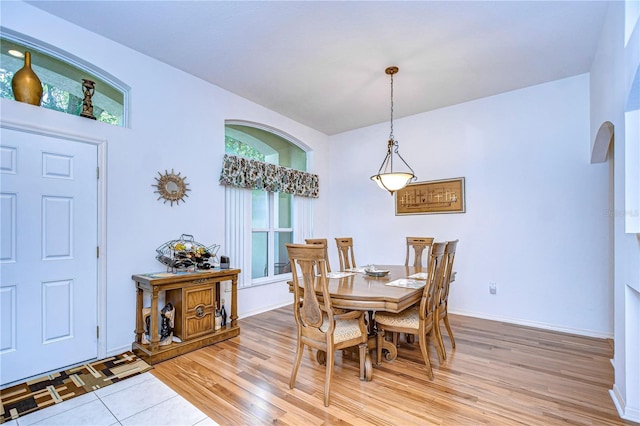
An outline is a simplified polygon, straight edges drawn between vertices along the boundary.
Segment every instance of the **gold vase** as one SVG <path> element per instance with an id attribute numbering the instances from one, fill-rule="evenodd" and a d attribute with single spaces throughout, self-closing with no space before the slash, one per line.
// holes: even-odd
<path id="1" fill-rule="evenodd" d="M 24 65 L 21 69 L 16 72 L 12 80 L 12 87 L 15 100 L 22 102 L 28 103 L 33 105 L 40 106 L 43 93 L 42 83 L 31 67 L 31 56 L 30 52 L 25 52 Z"/>

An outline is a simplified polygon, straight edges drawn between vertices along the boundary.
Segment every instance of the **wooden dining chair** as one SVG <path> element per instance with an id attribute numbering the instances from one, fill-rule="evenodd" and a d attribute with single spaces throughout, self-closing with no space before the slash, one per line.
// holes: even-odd
<path id="1" fill-rule="evenodd" d="M 434 241 L 434 237 L 406 237 L 406 251 L 405 266 L 409 266 L 409 262 L 411 257 L 411 253 L 413 253 L 413 267 L 420 268 L 427 265 L 423 265 L 423 256 L 427 259 L 429 259 L 429 255 Z M 393 342 L 397 347 L 399 337 L 398 333 L 393 333 Z M 413 343 L 413 335 L 408 334 L 406 337 L 407 343 Z"/>
<path id="2" fill-rule="evenodd" d="M 453 240 L 446 243 L 444 254 L 444 260 L 442 277 L 438 303 L 436 309 L 437 324 L 436 329 L 436 333 L 441 349 L 444 358 L 446 359 L 446 352 L 440 328 L 440 323 L 443 322 L 446 328 L 449 337 L 451 341 L 452 349 L 455 349 L 455 341 L 448 318 L 447 312 L 448 304 L 448 298 L 450 289 L 450 285 L 452 281 L 452 270 L 454 262 L 457 245 L 459 240 Z"/>
<path id="3" fill-rule="evenodd" d="M 368 336 L 365 321 L 365 311 L 347 311 L 337 315 L 332 309 L 325 263 L 325 254 L 322 246 L 313 244 L 286 244 L 292 269 L 294 301 L 293 306 L 294 316 L 297 326 L 297 343 L 296 354 L 289 384 L 290 389 L 294 387 L 305 345 L 318 351 L 316 355 L 318 362 L 326 365 L 324 395 L 324 405 L 329 406 L 330 387 L 333 372 L 335 351 L 357 346 L 359 355 L 360 380 L 371 380 L 372 366 L 367 347 Z M 318 297 L 316 290 L 317 279 L 323 295 Z M 317 278 L 315 270 L 320 271 Z"/>
<path id="4" fill-rule="evenodd" d="M 429 378 L 433 380 L 433 373 L 428 353 L 428 343 L 431 337 L 436 333 L 435 328 L 438 324 L 435 312 L 438 300 L 438 292 L 442 275 L 444 252 L 446 243 L 438 242 L 433 244 L 428 263 L 426 284 L 419 304 L 414 305 L 399 313 L 395 313 L 380 311 L 375 313 L 375 322 L 378 330 L 377 339 L 377 363 L 381 361 L 384 335 L 388 333 L 401 333 L 417 335 L 423 358 L 427 368 Z M 440 362 L 444 360 L 437 338 L 434 343 Z"/>
<path id="5" fill-rule="evenodd" d="M 413 266 L 417 268 L 423 268 L 423 255 L 428 259 L 429 254 L 434 241 L 434 237 L 406 237 L 406 251 L 405 266 L 409 266 L 409 262 L 412 254 L 413 254 Z M 399 333 L 393 333 L 392 341 L 397 347 L 399 337 Z M 412 342 L 412 335 L 407 335 L 407 342 Z"/>
<path id="6" fill-rule="evenodd" d="M 409 266 L 409 262 L 412 252 L 413 254 L 413 267 L 422 267 L 423 265 L 422 259 L 424 254 L 428 259 L 429 252 L 432 246 L 434 241 L 434 237 L 406 237 L 406 253 L 405 266 Z"/>
<path id="7" fill-rule="evenodd" d="M 338 237 L 340 238 L 335 238 L 337 246 L 340 264 L 340 271 L 344 271 L 347 269 L 356 268 L 356 264 L 354 255 L 353 244 L 353 238 L 349 237 Z"/>
<path id="8" fill-rule="evenodd" d="M 315 244 L 323 246 L 325 259 L 326 269 L 328 273 L 331 272 L 330 264 L 328 254 L 328 250 L 327 246 L 328 244 L 327 239 L 323 238 L 313 238 L 315 239 L 308 238 L 310 239 L 305 239 L 305 243 L 308 244 Z"/>

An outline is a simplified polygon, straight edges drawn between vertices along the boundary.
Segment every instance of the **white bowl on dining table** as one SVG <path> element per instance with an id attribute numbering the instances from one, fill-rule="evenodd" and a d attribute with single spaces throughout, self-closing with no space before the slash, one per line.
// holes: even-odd
<path id="1" fill-rule="evenodd" d="M 382 277 L 388 275 L 390 271 L 389 270 L 379 269 L 376 268 L 375 265 L 368 265 L 368 266 L 364 268 L 365 274 L 369 276 L 376 277 Z"/>

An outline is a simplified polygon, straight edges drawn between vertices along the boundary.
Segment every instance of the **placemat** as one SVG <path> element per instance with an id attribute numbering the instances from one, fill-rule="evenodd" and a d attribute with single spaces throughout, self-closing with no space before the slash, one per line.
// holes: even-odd
<path id="1" fill-rule="evenodd" d="M 419 272 L 409 276 L 408 278 L 419 279 L 427 279 L 428 277 L 428 273 L 424 272 Z"/>
<path id="2" fill-rule="evenodd" d="M 424 287 L 425 283 L 426 282 L 409 279 L 407 279 L 401 278 L 384 284 L 388 286 L 402 287 L 407 288 L 418 289 Z"/>
<path id="3" fill-rule="evenodd" d="M 327 273 L 326 274 L 327 278 L 332 279 L 343 278 L 349 276 L 351 276 L 355 274 L 354 272 L 329 272 Z"/>

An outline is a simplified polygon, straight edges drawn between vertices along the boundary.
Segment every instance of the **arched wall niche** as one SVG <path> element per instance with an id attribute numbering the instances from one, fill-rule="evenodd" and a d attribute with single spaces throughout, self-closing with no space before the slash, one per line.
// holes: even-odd
<path id="1" fill-rule="evenodd" d="M 609 150 L 614 138 L 614 125 L 609 121 L 605 121 L 600 127 L 596 135 L 591 154 L 591 163 L 601 163 L 606 161 Z"/>

